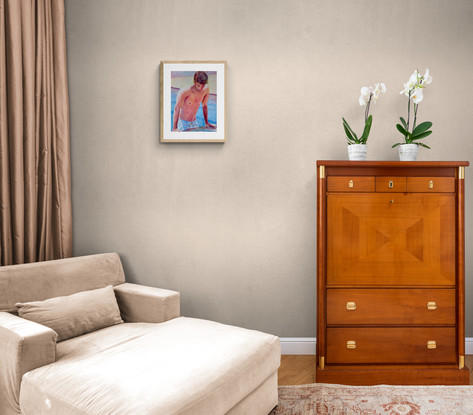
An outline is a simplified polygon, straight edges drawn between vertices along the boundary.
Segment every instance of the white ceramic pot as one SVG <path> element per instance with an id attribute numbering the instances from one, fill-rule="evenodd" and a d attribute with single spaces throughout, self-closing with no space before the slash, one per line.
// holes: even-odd
<path id="1" fill-rule="evenodd" d="M 348 145 L 348 152 L 349 160 L 366 160 L 367 146 L 366 144 L 351 144 L 353 145 Z"/>
<path id="2" fill-rule="evenodd" d="M 401 144 L 399 147 L 399 157 L 400 161 L 416 161 L 418 153 L 418 145 L 416 144 Z"/>

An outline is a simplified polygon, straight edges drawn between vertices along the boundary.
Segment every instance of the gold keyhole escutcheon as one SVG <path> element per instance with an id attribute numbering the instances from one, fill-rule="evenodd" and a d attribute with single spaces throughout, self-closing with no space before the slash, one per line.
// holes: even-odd
<path id="1" fill-rule="evenodd" d="M 353 180 L 349 180 L 348 186 L 349 188 L 353 188 L 354 186 Z"/>
<path id="2" fill-rule="evenodd" d="M 391 190 L 394 186 L 393 180 L 390 180 L 388 184 L 388 186 Z"/>

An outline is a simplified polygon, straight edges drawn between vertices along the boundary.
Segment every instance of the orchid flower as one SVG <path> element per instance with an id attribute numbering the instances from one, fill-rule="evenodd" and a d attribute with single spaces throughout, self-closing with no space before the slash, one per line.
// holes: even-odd
<path id="1" fill-rule="evenodd" d="M 385 93 L 386 91 L 386 87 L 384 83 L 376 83 L 373 91 L 372 101 L 376 103 L 380 93 Z"/>
<path id="2" fill-rule="evenodd" d="M 360 106 L 366 105 L 370 101 L 373 91 L 372 87 L 362 87 L 360 93 L 361 91 L 361 94 L 359 98 L 359 102 Z"/>
<path id="3" fill-rule="evenodd" d="M 407 83 L 404 84 L 404 89 L 399 93 L 405 95 L 409 97 L 410 92 L 418 85 L 419 81 L 419 74 L 417 69 L 410 77 Z"/>
<path id="4" fill-rule="evenodd" d="M 422 88 L 418 87 L 412 91 L 411 96 L 412 99 L 415 104 L 419 104 L 423 99 L 423 95 Z"/>
<path id="5" fill-rule="evenodd" d="M 429 72 L 429 69 L 427 68 L 425 73 L 423 77 L 422 78 L 421 85 L 424 86 L 430 84 L 432 81 L 432 77 Z"/>

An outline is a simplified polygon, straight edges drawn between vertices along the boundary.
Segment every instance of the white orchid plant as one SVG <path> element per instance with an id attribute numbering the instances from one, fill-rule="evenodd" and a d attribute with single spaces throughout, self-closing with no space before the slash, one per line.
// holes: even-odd
<path id="1" fill-rule="evenodd" d="M 378 83 L 373 87 L 361 87 L 361 94 L 359 98 L 359 102 L 360 106 L 366 105 L 365 114 L 365 124 L 363 132 L 360 137 L 357 136 L 349 125 L 347 121 L 342 117 L 343 122 L 343 126 L 347 137 L 348 145 L 357 144 L 366 144 L 368 139 L 371 128 L 372 122 L 372 115 L 369 115 L 370 106 L 371 102 L 376 103 L 379 97 L 380 93 L 386 93 L 386 87 L 384 83 Z"/>
<path id="2" fill-rule="evenodd" d="M 423 99 L 423 89 L 432 82 L 432 77 L 429 72 L 429 69 L 426 69 L 425 74 L 421 75 L 418 70 L 415 70 L 408 82 L 404 84 L 404 89 L 399 93 L 406 95 L 408 98 L 408 110 L 407 121 L 402 117 L 400 117 L 401 124 L 396 125 L 397 130 L 404 136 L 404 142 L 397 143 L 392 146 L 393 148 L 403 144 L 415 144 L 430 149 L 430 147 L 418 141 L 432 134 L 431 128 L 433 124 L 429 121 L 423 122 L 417 126 L 417 119 L 418 105 Z M 412 125 L 412 129 L 410 124 L 411 110 L 411 99 L 414 106 L 414 117 Z"/>

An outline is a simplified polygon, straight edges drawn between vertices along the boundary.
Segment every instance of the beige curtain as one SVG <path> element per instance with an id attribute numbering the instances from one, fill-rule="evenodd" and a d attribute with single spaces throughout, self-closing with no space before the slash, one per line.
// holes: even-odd
<path id="1" fill-rule="evenodd" d="M 72 236 L 69 113 L 66 60 L 64 0 L 0 0 L 0 239 L 0 251 L 1 265 L 31 262 L 68 257 L 72 255 Z"/>

